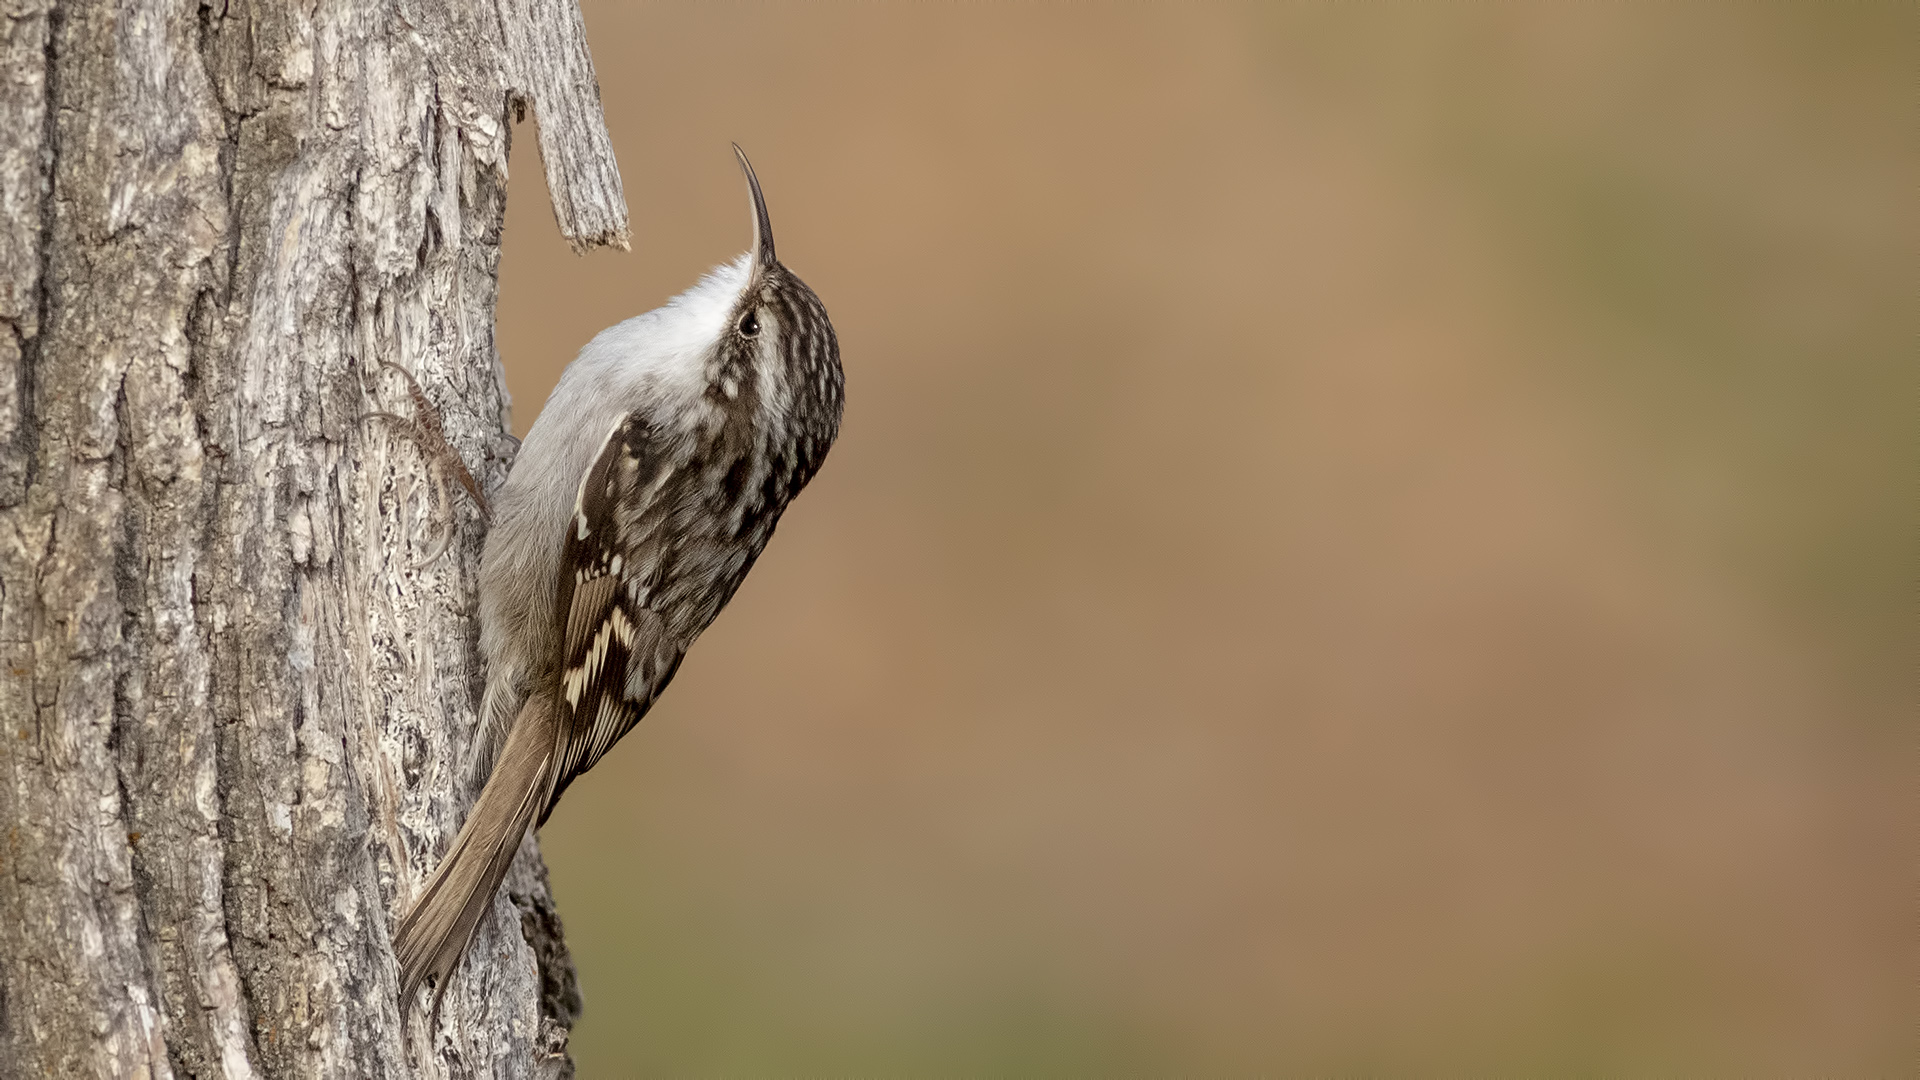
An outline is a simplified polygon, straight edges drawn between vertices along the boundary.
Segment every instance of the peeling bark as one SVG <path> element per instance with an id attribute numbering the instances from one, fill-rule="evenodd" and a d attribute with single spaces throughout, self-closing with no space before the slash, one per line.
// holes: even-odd
<path id="1" fill-rule="evenodd" d="M 625 208 L 574 0 L 166 3 L 0 0 L 0 1076 L 546 1076 L 570 1071 L 564 1041 L 579 1002 L 535 843 L 529 840 L 432 1027 L 417 1007 L 402 1018 L 389 930 L 455 832 L 468 795 L 458 782 L 483 674 L 475 654 L 474 583 L 484 522 L 462 501 L 444 526 L 419 451 L 366 412 L 409 410 L 405 387 L 380 361 L 413 371 L 441 410 L 447 436 L 485 485 L 499 482 L 511 453 L 492 327 L 511 109 L 533 106 L 560 230 L 578 246 L 626 242 Z M 447 526 L 456 531 L 446 556 L 416 567 Z"/>

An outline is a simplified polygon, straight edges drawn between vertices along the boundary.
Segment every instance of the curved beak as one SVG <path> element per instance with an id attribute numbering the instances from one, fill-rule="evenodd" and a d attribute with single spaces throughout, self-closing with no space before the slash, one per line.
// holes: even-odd
<path id="1" fill-rule="evenodd" d="M 734 142 L 733 147 L 749 188 L 754 224 L 752 255 L 753 269 L 757 271 L 775 262 L 775 252 L 769 215 L 762 191 L 752 166 L 738 144 Z"/>

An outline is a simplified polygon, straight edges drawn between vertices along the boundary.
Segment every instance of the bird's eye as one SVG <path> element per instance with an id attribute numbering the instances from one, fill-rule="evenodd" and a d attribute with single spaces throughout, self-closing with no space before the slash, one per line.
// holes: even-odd
<path id="1" fill-rule="evenodd" d="M 759 334 L 760 326 L 755 312 L 749 311 L 741 317 L 737 325 L 740 335 L 751 338 Z"/>

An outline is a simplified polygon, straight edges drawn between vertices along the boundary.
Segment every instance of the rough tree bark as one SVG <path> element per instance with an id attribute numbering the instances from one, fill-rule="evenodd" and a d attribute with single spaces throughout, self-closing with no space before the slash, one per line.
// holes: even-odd
<path id="1" fill-rule="evenodd" d="M 474 578 L 483 524 L 469 503 L 454 501 L 452 547 L 427 562 L 442 527 L 423 454 L 370 411 L 410 412 L 405 386 L 382 362 L 415 372 L 444 417 L 447 437 L 488 485 L 501 478 L 511 448 L 492 328 L 511 110 L 532 105 L 560 229 L 578 246 L 625 242 L 625 209 L 575 0 L 0 0 L 0 1076 L 526 1076 L 566 1071 L 565 1036 L 578 1002 L 537 850 L 530 841 L 433 1026 L 398 1007 L 389 931 L 452 834 L 469 796 L 457 786 L 482 674 L 474 652 Z"/>

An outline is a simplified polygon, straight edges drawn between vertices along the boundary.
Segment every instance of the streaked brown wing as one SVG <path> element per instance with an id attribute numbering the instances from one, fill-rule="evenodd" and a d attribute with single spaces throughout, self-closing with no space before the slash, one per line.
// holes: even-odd
<path id="1" fill-rule="evenodd" d="M 680 649 L 667 640 L 660 617 L 644 605 L 652 583 L 644 576 L 661 561 L 651 550 L 659 542 L 652 525 L 660 516 L 648 512 L 667 470 L 650 444 L 650 430 L 637 413 L 629 413 L 614 427 L 580 484 L 562 550 L 558 599 L 563 622 L 558 736 L 554 758 L 555 782 L 546 810 L 550 811 L 569 782 L 592 767 L 639 720 L 677 667 Z"/>

